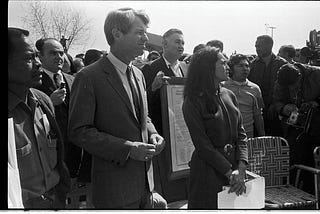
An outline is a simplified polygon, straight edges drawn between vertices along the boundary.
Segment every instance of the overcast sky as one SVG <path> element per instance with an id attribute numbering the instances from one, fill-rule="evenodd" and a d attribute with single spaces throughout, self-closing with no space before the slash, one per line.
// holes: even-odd
<path id="1" fill-rule="evenodd" d="M 206 42 L 213 39 L 219 39 L 224 42 L 224 51 L 228 56 L 236 50 L 238 53 L 251 54 L 255 54 L 254 46 L 257 35 L 267 34 L 271 35 L 271 29 L 266 27 L 266 24 L 275 28 L 273 31 L 274 45 L 273 52 L 277 53 L 280 46 L 286 44 L 291 44 L 298 48 L 304 47 L 309 39 L 309 32 L 314 29 L 320 31 L 320 2 L 314 1 L 214 1 L 55 1 L 45 2 L 50 7 L 64 4 L 81 10 L 88 18 L 92 19 L 93 29 L 92 36 L 87 45 L 77 50 L 72 50 L 71 55 L 82 52 L 86 49 L 93 48 L 104 50 L 109 50 L 103 31 L 103 26 L 107 13 L 111 10 L 123 7 L 131 7 L 137 9 L 144 9 L 149 16 L 151 21 L 148 32 L 161 35 L 167 30 L 171 28 L 178 28 L 183 31 L 185 39 L 185 52 L 190 53 L 197 44 Z M 9 1 L 8 14 L 8 26 L 22 27 L 21 18 L 25 13 L 20 6 L 26 2 L 22 1 Z"/>

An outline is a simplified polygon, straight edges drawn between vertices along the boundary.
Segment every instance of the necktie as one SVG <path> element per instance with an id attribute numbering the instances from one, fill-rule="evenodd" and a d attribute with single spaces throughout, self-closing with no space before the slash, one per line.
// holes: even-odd
<path id="1" fill-rule="evenodd" d="M 61 73 L 56 73 L 53 75 L 54 81 L 55 83 L 57 88 L 59 88 L 61 84 L 62 81 L 63 83 L 63 77 Z"/>
<path id="2" fill-rule="evenodd" d="M 127 77 L 129 85 L 131 90 L 133 101 L 134 106 L 136 115 L 138 119 L 139 122 L 140 120 L 140 104 L 139 99 L 136 88 L 134 87 L 132 73 L 132 68 L 128 66 L 126 72 Z"/>

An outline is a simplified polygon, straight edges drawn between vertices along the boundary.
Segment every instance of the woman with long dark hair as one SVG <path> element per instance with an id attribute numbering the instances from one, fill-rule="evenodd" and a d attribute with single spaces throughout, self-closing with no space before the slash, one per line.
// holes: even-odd
<path id="1" fill-rule="evenodd" d="M 242 123 L 242 118 L 240 113 L 235 95 L 229 90 L 220 86 L 220 82 L 228 79 L 228 72 L 227 59 L 216 48 L 210 47 L 205 47 L 193 55 L 189 68 L 188 77 L 184 93 L 183 113 L 185 121 L 189 130 L 195 149 L 191 159 L 190 168 L 190 183 L 188 205 L 188 209 L 217 209 L 217 193 L 221 191 L 223 186 L 230 185 L 230 192 L 234 192 L 239 195 L 245 192 L 245 171 L 248 158 L 248 154 L 246 140 L 246 135 Z"/>

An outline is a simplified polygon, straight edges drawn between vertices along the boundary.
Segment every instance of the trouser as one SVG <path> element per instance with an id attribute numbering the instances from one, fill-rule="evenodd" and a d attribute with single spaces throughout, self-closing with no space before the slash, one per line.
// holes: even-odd
<path id="1" fill-rule="evenodd" d="M 24 208 L 27 209 L 61 209 L 65 208 L 65 202 L 60 201 L 57 195 L 57 193 L 55 187 L 40 196 L 33 198 L 30 199 L 25 202 L 24 203 Z"/>
<path id="2" fill-rule="evenodd" d="M 153 196 L 152 192 L 150 192 L 148 187 L 147 186 L 144 188 L 144 192 L 141 198 L 138 200 L 129 204 L 123 206 L 119 209 L 150 209 L 154 208 L 153 197 Z"/>

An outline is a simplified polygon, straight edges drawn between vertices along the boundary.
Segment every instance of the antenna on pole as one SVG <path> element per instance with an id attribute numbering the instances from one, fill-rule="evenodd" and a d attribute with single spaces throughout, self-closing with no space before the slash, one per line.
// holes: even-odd
<path id="1" fill-rule="evenodd" d="M 269 24 L 265 24 L 266 28 L 266 32 L 268 28 L 271 29 L 271 36 L 273 39 L 273 32 L 275 28 L 276 30 L 276 27 L 274 26 L 270 26 Z"/>

